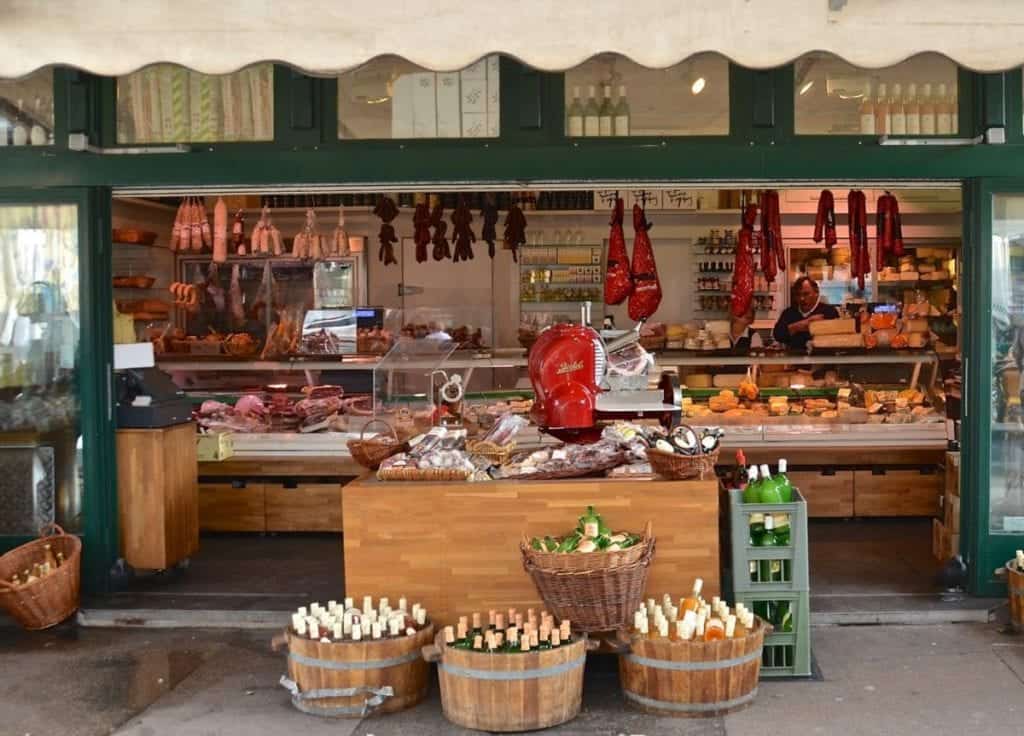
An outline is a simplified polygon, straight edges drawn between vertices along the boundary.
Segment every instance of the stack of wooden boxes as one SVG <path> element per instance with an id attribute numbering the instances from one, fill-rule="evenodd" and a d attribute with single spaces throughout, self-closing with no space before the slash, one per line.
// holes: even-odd
<path id="1" fill-rule="evenodd" d="M 942 498 L 942 520 L 937 519 L 933 520 L 932 550 L 935 558 L 940 561 L 945 561 L 960 552 L 960 456 L 959 452 L 947 452 L 945 462 L 945 475 L 944 492 Z"/>

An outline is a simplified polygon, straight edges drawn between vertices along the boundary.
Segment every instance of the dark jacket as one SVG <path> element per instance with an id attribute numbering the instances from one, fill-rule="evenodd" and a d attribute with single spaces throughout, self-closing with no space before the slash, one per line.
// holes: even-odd
<path id="1" fill-rule="evenodd" d="M 804 352 L 811 336 L 809 332 L 789 333 L 789 326 L 817 314 L 823 315 L 825 319 L 836 319 L 840 316 L 838 310 L 832 305 L 821 303 L 809 314 L 804 316 L 797 306 L 790 306 L 782 312 L 773 330 L 773 335 L 776 341 L 785 345 L 792 351 Z"/>

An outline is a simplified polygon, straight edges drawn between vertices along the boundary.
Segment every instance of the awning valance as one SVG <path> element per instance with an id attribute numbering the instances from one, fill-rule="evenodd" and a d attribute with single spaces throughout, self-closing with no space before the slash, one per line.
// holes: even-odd
<path id="1" fill-rule="evenodd" d="M 1024 64 L 1024 2 L 1018 0 L 658 0 L 631 3 L 620 0 L 519 0 L 512 2 L 446 0 L 374 2 L 347 0 L 62 0 L 0 0 L 0 77 L 17 77 L 51 64 L 69 65 L 104 75 L 122 75 L 155 62 L 173 62 L 205 73 L 225 73 L 259 61 L 279 61 L 315 74 L 336 74 L 382 55 L 398 55 L 432 70 L 459 70 L 489 53 L 502 52 L 543 70 L 566 70 L 600 52 L 618 52 L 645 66 L 663 69 L 702 51 L 718 52 L 747 67 L 766 68 L 784 64 L 809 51 L 829 51 L 856 65 L 873 68 L 891 65 L 920 52 L 936 51 L 971 69 L 987 71 L 1006 69 Z"/>

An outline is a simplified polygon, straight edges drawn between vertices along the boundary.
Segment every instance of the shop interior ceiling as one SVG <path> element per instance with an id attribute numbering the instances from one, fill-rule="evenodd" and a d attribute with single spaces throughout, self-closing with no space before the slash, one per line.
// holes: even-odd
<path id="1" fill-rule="evenodd" d="M 649 0 L 640 7 L 616 0 L 558 3 L 547 0 L 521 0 L 511 5 L 467 5 L 464 0 L 435 0 L 427 5 L 404 1 L 374 5 L 372 12 L 355 0 L 326 3 L 315 0 L 290 0 L 284 13 L 280 4 L 237 0 L 179 0 L 174 3 L 124 3 L 120 0 L 64 0 L 60 3 L 11 0 L 4 4 L 3 42 L 0 46 L 0 77 L 17 78 L 49 64 L 63 64 L 107 76 L 125 74 L 156 62 L 177 63 L 204 73 L 226 73 L 271 58 L 314 74 L 334 74 L 356 68 L 379 55 L 395 54 L 434 71 L 460 69 L 491 53 L 505 53 L 537 69 L 555 71 L 574 67 L 599 52 L 618 52 L 650 68 L 666 68 L 699 52 L 718 52 L 749 68 L 770 68 L 783 65 L 810 51 L 829 51 L 858 66 L 874 68 L 892 65 L 921 52 L 938 51 L 966 68 L 982 71 L 1006 70 L 1024 63 L 1024 46 L 1019 41 L 1024 25 L 1024 3 L 1001 0 L 900 0 L 690 0 Z"/>
<path id="2" fill-rule="evenodd" d="M 114 188 L 114 197 L 142 197 L 147 198 L 210 195 L 239 195 L 306 194 L 310 193 L 333 194 L 376 192 L 381 193 L 426 192 L 516 191 L 533 190 L 553 191 L 604 190 L 632 190 L 682 188 L 689 189 L 788 189 L 827 188 L 839 190 L 853 188 L 885 188 L 942 189 L 959 188 L 962 182 L 955 180 L 864 180 L 735 180 L 623 181 L 603 180 L 581 181 L 481 182 L 414 182 L 381 184 L 372 182 L 341 185 L 322 185 L 214 186 L 154 188 L 148 187 Z"/>

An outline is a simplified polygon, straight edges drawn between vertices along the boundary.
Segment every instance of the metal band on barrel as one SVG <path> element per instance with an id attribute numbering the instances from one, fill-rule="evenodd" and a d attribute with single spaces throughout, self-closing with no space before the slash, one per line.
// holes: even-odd
<path id="1" fill-rule="evenodd" d="M 384 703 L 385 699 L 394 695 L 394 691 L 391 685 L 377 688 L 364 686 L 348 688 L 324 689 L 301 692 L 296 682 L 283 675 L 280 680 L 280 685 L 290 692 L 293 706 L 302 712 L 307 714 L 325 716 L 350 715 L 367 715 Z M 325 707 L 307 703 L 304 701 L 328 698 L 349 697 L 373 694 L 360 705 Z"/>
<path id="2" fill-rule="evenodd" d="M 638 665 L 659 669 L 681 671 L 702 671 L 722 669 L 747 663 L 761 658 L 761 650 L 756 650 L 740 657 L 725 660 L 702 662 L 672 661 L 668 660 L 652 659 L 632 654 L 624 655 L 628 660 Z"/>
<path id="3" fill-rule="evenodd" d="M 325 660 L 308 657 L 293 652 L 288 655 L 289 659 L 297 663 L 309 666 L 332 670 L 363 670 L 389 668 L 421 659 L 421 655 L 417 650 L 402 656 L 388 659 L 358 662 L 349 662 L 330 660 Z"/>
<path id="4" fill-rule="evenodd" d="M 509 681 L 534 679 L 555 676 L 569 671 L 583 665 L 585 656 L 554 666 L 546 668 L 514 671 L 497 671 L 468 668 L 446 664 L 442 661 L 438 663 L 439 668 L 451 675 L 484 680 Z"/>
<path id="5" fill-rule="evenodd" d="M 729 700 L 712 703 L 682 703 L 659 700 L 645 697 L 626 690 L 623 692 L 626 698 L 639 704 L 652 708 L 681 712 L 706 712 L 730 709 L 750 702 L 757 696 L 757 687 L 749 693 Z"/>

